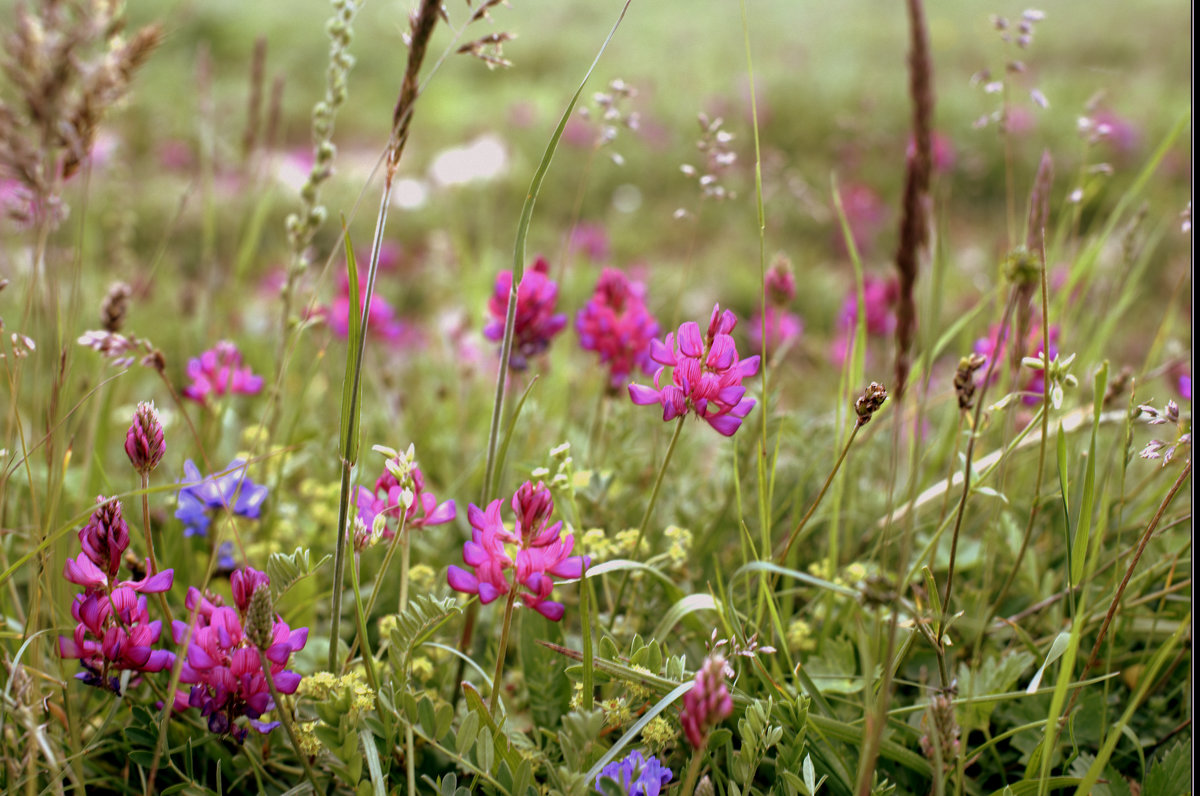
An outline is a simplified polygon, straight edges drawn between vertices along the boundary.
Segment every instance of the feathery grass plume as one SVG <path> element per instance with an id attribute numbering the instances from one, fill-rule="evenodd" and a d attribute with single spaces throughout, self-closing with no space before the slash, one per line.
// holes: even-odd
<path id="1" fill-rule="evenodd" d="M 911 364 L 910 359 L 917 321 L 914 289 L 919 270 L 919 253 L 928 243 L 929 191 L 932 163 L 932 120 L 934 101 L 932 82 L 932 66 L 922 0 L 907 0 L 911 50 L 909 56 L 910 79 L 909 89 L 913 107 L 913 146 L 907 159 L 899 242 L 895 258 L 899 282 L 897 309 L 895 374 L 896 382 L 895 392 L 898 399 L 903 397 Z"/>
<path id="2" fill-rule="evenodd" d="M 17 5 L 14 31 L 5 38 L 5 52 L 0 68 L 20 101 L 11 104 L 0 98 L 0 176 L 17 180 L 29 193 L 29 221 L 54 225 L 66 216 L 60 200 L 61 184 L 74 175 L 90 152 L 101 117 L 128 93 L 134 72 L 143 65 L 162 37 L 160 26 L 146 25 L 128 37 L 123 36 L 123 10 L 120 3 L 59 2 L 44 0 L 33 8 Z"/>

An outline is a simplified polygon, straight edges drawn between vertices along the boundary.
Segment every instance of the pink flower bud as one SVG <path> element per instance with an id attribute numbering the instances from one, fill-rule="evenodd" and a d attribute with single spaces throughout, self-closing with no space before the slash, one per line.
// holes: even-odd
<path id="1" fill-rule="evenodd" d="M 714 654 L 706 659 L 695 677 L 695 687 L 683 696 L 684 706 L 680 714 L 680 722 L 689 741 L 695 749 L 703 749 L 707 743 L 709 731 L 733 713 L 733 702 L 726 684 L 728 665 L 722 655 Z"/>
<path id="2" fill-rule="evenodd" d="M 136 471 L 143 474 L 150 472 L 158 465 L 165 453 L 165 444 L 163 427 L 159 416 L 153 403 L 141 402 L 136 409 L 126 437 L 125 450 Z"/>

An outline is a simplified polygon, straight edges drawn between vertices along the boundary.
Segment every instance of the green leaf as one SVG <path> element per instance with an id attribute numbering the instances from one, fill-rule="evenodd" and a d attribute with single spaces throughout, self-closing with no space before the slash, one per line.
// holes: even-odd
<path id="1" fill-rule="evenodd" d="M 1031 694 L 1038 690 L 1046 669 L 1052 663 L 1060 657 L 1066 650 L 1070 641 L 1071 633 L 1068 631 L 1062 631 L 1055 639 L 1042 665 L 1037 671 L 1026 689 L 1026 693 Z"/>
<path id="2" fill-rule="evenodd" d="M 410 597 L 408 605 L 403 613 L 395 615 L 396 623 L 390 634 L 388 654 L 390 663 L 396 674 L 403 677 L 407 674 L 408 662 L 413 650 L 430 638 L 449 618 L 461 612 L 461 608 L 454 597 L 440 598 L 427 594 L 415 594 Z"/>
<path id="3" fill-rule="evenodd" d="M 381 766 L 380 758 L 374 737 L 368 730 L 361 730 L 359 734 L 367 761 L 369 774 L 374 796 L 386 796 L 386 783 Z"/>
<path id="4" fill-rule="evenodd" d="M 272 602 L 276 602 L 291 588 L 302 580 L 315 574 L 332 557 L 326 554 L 316 564 L 312 564 L 310 551 L 303 547 L 297 547 L 295 551 L 290 555 L 277 552 L 270 555 L 266 567 L 266 573 L 270 578 L 270 583 Z"/>
<path id="5" fill-rule="evenodd" d="M 474 743 L 479 730 L 479 716 L 472 712 L 470 712 L 465 715 L 458 732 L 455 737 L 455 751 L 460 756 L 464 755 L 466 751 Z M 450 791 L 453 792 L 455 785 L 452 785 Z"/>
<path id="6" fill-rule="evenodd" d="M 1022 651 L 998 658 L 989 656 L 977 670 L 972 671 L 964 664 L 959 666 L 958 679 L 959 694 L 967 701 L 957 706 L 957 719 L 964 735 L 974 729 L 985 730 L 989 728 L 991 715 L 998 703 L 992 700 L 976 702 L 969 701 L 973 698 L 1006 693 L 1012 690 L 1021 674 L 1035 661 L 1030 653 Z"/>
<path id="7" fill-rule="evenodd" d="M 1142 790 L 1144 794 L 1159 796 L 1185 796 L 1191 793 L 1191 771 L 1190 764 L 1191 750 L 1189 745 L 1182 742 L 1177 742 L 1151 764 Z"/>
<path id="8" fill-rule="evenodd" d="M 823 648 L 821 656 L 811 657 L 803 663 L 803 668 L 822 693 L 847 694 L 860 692 L 863 687 L 863 679 L 859 677 L 846 677 L 858 673 L 859 667 L 853 643 L 847 638 L 828 639 Z"/>
<path id="9" fill-rule="evenodd" d="M 658 639 L 668 638 L 670 633 L 674 628 L 685 616 L 698 611 L 707 610 L 719 613 L 720 609 L 719 603 L 708 593 L 698 593 L 686 596 L 679 600 L 668 610 L 651 635 L 651 638 Z M 653 671 L 657 672 L 659 667 L 648 667 Z"/>

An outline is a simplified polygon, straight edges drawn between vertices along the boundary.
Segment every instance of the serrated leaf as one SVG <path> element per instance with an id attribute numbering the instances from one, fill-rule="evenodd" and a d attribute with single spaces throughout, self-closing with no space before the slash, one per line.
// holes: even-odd
<path id="1" fill-rule="evenodd" d="M 1143 788 L 1143 794 L 1159 796 L 1184 796 L 1191 793 L 1191 776 L 1190 759 L 1191 751 L 1188 745 L 1179 741 L 1151 764 Z"/>
<path id="2" fill-rule="evenodd" d="M 1021 673 L 1033 663 L 1034 657 L 1027 652 L 1021 651 L 998 658 L 988 657 L 978 669 L 973 671 L 963 665 L 959 666 L 958 683 L 960 697 L 968 699 L 1010 692 L 1014 687 Z M 964 734 L 975 729 L 988 729 L 990 717 L 998 703 L 990 700 L 959 704 L 956 711 L 958 722 Z"/>

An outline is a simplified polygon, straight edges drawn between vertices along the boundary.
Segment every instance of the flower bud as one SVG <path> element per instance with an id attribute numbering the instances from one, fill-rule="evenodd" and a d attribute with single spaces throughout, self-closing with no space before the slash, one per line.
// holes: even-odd
<path id="1" fill-rule="evenodd" d="M 142 474 L 147 474 L 157 466 L 165 453 L 165 444 L 163 427 L 154 403 L 140 402 L 135 410 L 132 423 L 128 430 L 125 443 L 125 450 L 136 471 Z"/>
<path id="2" fill-rule="evenodd" d="M 273 613 L 269 588 L 264 581 L 254 592 L 250 599 L 246 617 L 246 636 L 256 648 L 264 651 L 271 646 L 273 635 Z"/>
<path id="3" fill-rule="evenodd" d="M 715 654 L 707 657 L 695 677 L 695 687 L 683 696 L 684 706 L 680 714 L 680 722 L 687 738 L 694 748 L 703 749 L 707 743 L 710 730 L 733 713 L 733 702 L 726 684 L 728 665 L 723 656 Z"/>

